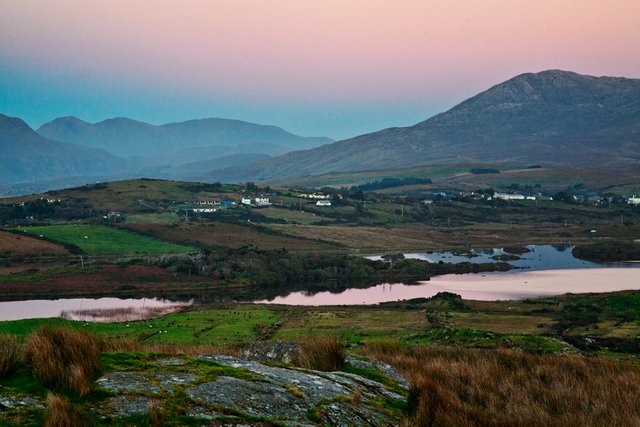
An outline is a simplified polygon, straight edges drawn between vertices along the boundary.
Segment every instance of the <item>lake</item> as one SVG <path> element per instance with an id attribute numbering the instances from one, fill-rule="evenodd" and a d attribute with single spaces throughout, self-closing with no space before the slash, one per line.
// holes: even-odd
<path id="1" fill-rule="evenodd" d="M 347 289 L 340 293 L 322 292 L 313 294 L 309 292 L 294 292 L 267 300 L 255 300 L 254 303 L 296 305 L 348 305 L 371 304 L 431 296 L 444 291 L 460 294 L 464 299 L 489 300 L 506 300 L 571 293 L 599 292 L 640 289 L 640 263 L 623 263 L 599 264 L 577 259 L 571 255 L 572 246 L 531 245 L 526 247 L 531 251 L 521 255 L 519 260 L 508 261 L 518 269 L 504 272 L 437 276 L 415 285 L 395 284 L 382 284 L 367 288 Z M 0 320 L 15 320 L 38 317 L 42 318 L 55 317 L 95 322 L 116 321 L 132 321 L 169 314 L 191 304 L 212 303 L 225 300 L 223 295 L 197 295 L 195 299 L 179 302 L 155 298 L 122 299 L 118 298 L 39 300 L 0 302 Z M 436 262 L 470 262 L 475 263 L 498 262 L 491 257 L 505 255 L 504 250 L 499 248 L 486 249 L 473 249 L 467 256 L 446 252 L 410 253 L 404 257 Z M 370 259 L 382 259 L 378 256 Z"/>
<path id="2" fill-rule="evenodd" d="M 82 298 L 75 299 L 35 300 L 0 302 L 0 321 L 17 320 L 31 318 L 38 318 L 61 317 L 70 320 L 79 320 L 95 322 L 128 321 L 139 320 L 171 313 L 191 304 L 191 302 L 178 302 L 154 298 L 125 299 L 115 298 L 100 298 L 96 299 Z"/>
<path id="3" fill-rule="evenodd" d="M 571 246 L 549 245 L 532 245 L 526 247 L 531 251 L 521 255 L 521 259 L 508 262 L 519 268 L 505 272 L 437 276 L 415 285 L 395 284 L 383 284 L 364 289 L 348 289 L 340 293 L 322 292 L 314 294 L 298 292 L 268 300 L 255 301 L 258 303 L 294 305 L 337 305 L 370 304 L 433 296 L 439 292 L 447 291 L 457 293 L 465 299 L 488 300 L 507 300 L 572 293 L 605 292 L 636 289 L 640 289 L 640 263 L 620 263 L 600 264 L 573 258 Z M 459 255 L 449 252 L 411 253 L 404 256 L 408 258 L 421 259 L 432 262 L 468 262 L 477 263 L 496 262 L 492 257 L 506 254 L 502 248 L 470 250 L 472 257 Z M 382 259 L 378 255 L 370 259 Z"/>

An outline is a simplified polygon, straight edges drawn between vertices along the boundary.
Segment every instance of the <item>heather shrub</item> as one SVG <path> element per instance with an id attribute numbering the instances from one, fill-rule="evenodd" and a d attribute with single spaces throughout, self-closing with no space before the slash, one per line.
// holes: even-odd
<path id="1" fill-rule="evenodd" d="M 96 378 L 100 371 L 100 352 L 95 339 L 82 331 L 62 327 L 54 328 L 46 326 L 42 326 L 30 334 L 25 345 L 25 358 L 31 365 L 33 375 L 49 387 L 69 389 L 83 395 L 89 392 L 91 381 Z"/>

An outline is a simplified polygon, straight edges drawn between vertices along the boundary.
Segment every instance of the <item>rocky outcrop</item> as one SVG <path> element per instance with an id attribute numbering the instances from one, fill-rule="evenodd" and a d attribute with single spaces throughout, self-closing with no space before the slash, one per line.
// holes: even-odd
<path id="1" fill-rule="evenodd" d="M 148 411 L 151 405 L 165 405 L 178 399 L 185 415 L 205 421 L 225 420 L 244 424 L 274 422 L 286 425 L 391 426 L 399 424 L 401 415 L 395 408 L 405 400 L 407 382 L 389 366 L 378 362 L 368 362 L 364 359 L 351 359 L 363 369 L 376 370 L 390 380 L 385 384 L 365 377 L 345 372 L 324 372 L 294 368 L 280 364 L 276 366 L 232 356 L 211 354 L 180 358 L 162 359 L 155 361 L 152 369 L 109 372 L 97 381 L 99 387 L 113 395 L 96 408 L 103 416 L 116 419 Z"/>

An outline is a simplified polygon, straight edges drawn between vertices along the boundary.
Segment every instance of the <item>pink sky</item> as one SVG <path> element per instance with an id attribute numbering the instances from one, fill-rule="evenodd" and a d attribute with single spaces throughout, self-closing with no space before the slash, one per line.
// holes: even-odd
<path id="1" fill-rule="evenodd" d="M 300 116 L 261 111 L 255 105 L 263 103 L 268 111 L 285 105 L 304 107 L 317 116 L 323 108 L 340 105 L 353 115 L 360 108 L 373 114 L 373 105 L 387 105 L 396 125 L 406 125 L 451 106 L 484 89 L 523 72 L 557 68 L 586 74 L 640 77 L 640 0 L 542 0 L 530 1 L 508 0 L 383 0 L 234 0 L 224 1 L 202 0 L 109 0 L 0 0 L 0 63 L 11 64 L 14 83 L 25 86 L 36 80 L 41 82 L 49 72 L 59 92 L 76 77 L 88 86 L 133 87 L 185 99 L 195 96 L 203 107 L 202 116 L 221 115 L 227 110 L 278 120 L 284 125 L 300 121 Z M 328 121 L 325 135 L 348 133 L 347 116 L 337 117 L 334 130 Z M 0 91 L 9 86 L 8 75 L 0 64 Z M 373 116 L 368 130 L 376 130 L 389 123 L 377 124 Z M 113 116 L 131 107 L 114 105 Z M 374 113 L 384 117 L 385 109 L 379 106 Z M 14 81 L 21 74 L 26 81 Z"/>

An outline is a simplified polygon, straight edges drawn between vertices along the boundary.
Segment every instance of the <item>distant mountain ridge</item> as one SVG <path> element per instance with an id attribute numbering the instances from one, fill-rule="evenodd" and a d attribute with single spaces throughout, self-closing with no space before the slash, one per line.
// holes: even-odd
<path id="1" fill-rule="evenodd" d="M 192 148 L 207 147 L 229 147 L 244 146 L 244 154 L 280 155 L 292 150 L 311 148 L 334 141 L 324 137 L 304 137 L 296 135 L 276 126 L 264 125 L 229 119 L 211 118 L 164 124 L 158 126 L 126 118 L 114 118 L 92 124 L 74 117 L 61 117 L 43 125 L 38 129 L 38 133 L 52 140 L 103 149 L 115 155 L 123 157 L 139 156 L 143 157 L 160 155 Z M 194 158 L 189 161 L 201 160 Z M 236 152 L 228 154 L 240 154 Z"/>
<path id="2" fill-rule="evenodd" d="M 0 114 L 0 180 L 0 184 L 23 182 L 32 182 L 44 180 L 54 180 L 59 178 L 75 176 L 93 176 L 119 173 L 128 167 L 128 162 L 102 150 L 48 140 L 37 133 L 32 129 L 21 119 Z"/>
<path id="3" fill-rule="evenodd" d="M 96 124 L 91 124 L 73 117 L 60 118 L 42 126 L 40 134 L 28 126 L 23 120 L 0 114 L 0 194 L 19 194 L 91 182 L 139 177 L 191 180 L 212 169 L 239 167 L 270 156 L 282 154 L 295 149 L 311 147 L 333 141 L 327 138 L 308 138 L 295 135 L 280 128 L 227 119 L 203 119 L 157 126 L 125 118 L 110 119 Z"/>
<path id="4" fill-rule="evenodd" d="M 410 127 L 391 128 L 307 150 L 291 152 L 282 156 L 260 160 L 250 166 L 210 172 L 206 177 L 211 180 L 221 177 L 234 181 L 253 180 L 270 180 L 335 172 L 396 168 L 425 164 L 458 163 L 508 163 L 526 165 L 536 163 L 544 163 L 574 166 L 596 166 L 612 168 L 640 167 L 640 79 L 612 77 L 595 77 L 559 70 L 551 70 L 538 73 L 526 73 L 494 86 L 445 112 Z"/>

